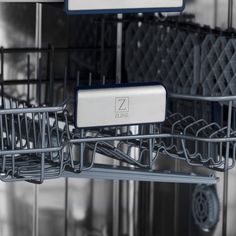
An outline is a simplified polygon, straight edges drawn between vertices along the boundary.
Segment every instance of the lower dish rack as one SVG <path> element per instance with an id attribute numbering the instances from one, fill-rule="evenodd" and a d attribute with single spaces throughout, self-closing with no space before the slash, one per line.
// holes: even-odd
<path id="1" fill-rule="evenodd" d="M 42 106 L 38 107 L 30 105 L 26 102 L 16 100 L 5 96 L 2 100 L 4 109 L 0 109 L 0 168 L 1 172 L 0 179 L 7 182 L 23 180 L 33 182 L 40 183 L 47 179 L 56 178 L 63 176 L 82 177 L 96 177 L 116 179 L 128 179 L 157 181 L 164 178 L 166 182 L 211 183 L 216 183 L 217 179 L 213 176 L 180 175 L 175 173 L 166 172 L 162 173 L 155 171 L 158 161 L 161 156 L 169 157 L 187 162 L 190 166 L 200 166 L 219 171 L 225 171 L 235 166 L 236 144 L 236 131 L 232 129 L 232 113 L 234 96 L 226 97 L 201 97 L 170 94 L 173 99 L 228 103 L 228 121 L 225 127 L 215 122 L 210 123 L 203 119 L 198 120 L 191 116 L 184 116 L 179 113 L 169 114 L 165 122 L 161 124 L 137 125 L 138 132 L 132 132 L 132 127 L 127 126 L 123 127 L 90 129 L 76 129 L 73 124 L 73 116 L 69 108 L 69 101 L 60 106 L 52 107 Z M 111 164 L 103 166 L 102 158 L 109 158 Z"/>

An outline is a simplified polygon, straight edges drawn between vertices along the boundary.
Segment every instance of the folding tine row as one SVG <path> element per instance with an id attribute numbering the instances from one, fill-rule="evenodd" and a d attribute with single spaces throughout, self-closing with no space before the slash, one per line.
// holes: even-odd
<path id="1" fill-rule="evenodd" d="M 171 134 L 173 138 L 160 140 L 156 143 L 156 148 L 171 157 L 187 161 L 187 163 L 193 166 L 204 166 L 214 170 L 223 171 L 235 167 L 236 149 L 235 137 L 236 131 L 232 129 L 229 130 L 229 126 L 222 127 L 217 122 L 209 123 L 203 119 L 198 120 L 191 116 L 184 116 L 178 113 L 170 115 L 162 126 L 162 132 Z"/>

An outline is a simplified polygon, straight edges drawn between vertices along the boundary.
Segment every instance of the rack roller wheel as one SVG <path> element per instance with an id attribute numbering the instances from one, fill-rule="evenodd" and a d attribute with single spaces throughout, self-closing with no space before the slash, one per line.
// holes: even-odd
<path id="1" fill-rule="evenodd" d="M 214 186 L 202 185 L 197 185 L 195 188 L 193 195 L 192 202 L 192 212 L 195 223 L 202 231 L 207 232 L 211 231 L 216 225 L 217 224 L 219 220 L 220 210 L 220 206 L 218 197 Z"/>

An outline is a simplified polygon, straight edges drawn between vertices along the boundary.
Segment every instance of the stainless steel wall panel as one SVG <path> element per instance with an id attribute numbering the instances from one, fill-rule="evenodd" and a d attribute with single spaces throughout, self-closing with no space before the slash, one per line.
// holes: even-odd
<path id="1" fill-rule="evenodd" d="M 65 202 L 65 179 L 59 179 L 47 181 L 43 184 L 39 186 L 38 195 L 38 230 L 39 228 L 38 235 L 41 236 L 52 236 L 50 235 L 64 236 L 64 232 Z"/>
<path id="2" fill-rule="evenodd" d="M 191 213 L 191 203 L 193 186 L 188 185 L 156 184 L 152 185 L 148 183 L 126 182 L 118 183 L 121 187 L 121 195 L 113 196 L 114 182 L 82 179 L 68 179 L 68 220 L 67 218 L 68 228 L 66 232 L 66 236 L 108 236 L 112 235 L 112 229 L 116 213 L 113 207 L 113 197 L 121 201 L 119 210 L 120 222 L 117 235 L 125 234 L 131 236 L 155 235 L 162 236 L 168 235 L 215 236 L 220 236 L 222 229 L 221 219 L 215 230 L 208 233 L 201 232 L 194 224 Z M 35 236 L 39 235 L 45 236 L 54 235 L 63 236 L 65 231 L 65 197 L 66 187 L 64 178 L 56 180 L 49 181 L 38 187 L 38 193 L 35 193 L 35 186 L 27 183 L 16 183 L 10 184 L 0 183 L 0 236 L 23 236 L 33 235 L 36 226 L 34 220 L 36 215 L 38 226 Z M 9 47 L 30 47 L 35 45 L 35 4 L 0 3 L 0 46 Z M 68 40 L 66 26 L 67 17 L 63 12 L 62 5 L 57 8 L 52 5 L 44 5 L 43 10 L 43 46 L 48 46 L 49 43 L 58 46 L 66 46 Z M 196 15 L 196 22 L 213 26 L 227 27 L 227 0 L 189 0 L 185 11 Z M 235 197 L 236 191 L 235 185 L 236 171 L 231 171 L 229 177 L 228 236 L 236 236 L 236 227 L 234 222 L 236 209 L 236 202 Z M 24 74 L 24 69 L 25 54 L 16 56 L 8 56 L 5 71 L 6 78 L 22 78 Z M 176 170 L 175 163 L 164 157 L 158 168 L 162 170 Z M 222 201 L 223 174 L 217 173 L 221 180 L 217 187 L 219 197 Z M 178 166 L 181 171 L 191 172 L 192 168 L 180 162 Z M 57 65 L 64 64 L 65 58 L 57 60 Z M 205 169 L 198 169 L 198 173 L 207 173 Z"/>
<path id="3" fill-rule="evenodd" d="M 204 25 L 208 25 L 212 27 L 217 26 L 222 28 L 226 28 L 227 26 L 227 21 L 228 1 L 222 0 L 206 0 L 208 1 L 202 0 L 187 0 L 186 3 L 187 1 L 185 12 L 192 13 L 195 15 L 195 21 L 200 24 Z"/>
<path id="4" fill-rule="evenodd" d="M 32 235 L 33 229 L 33 214 L 34 196 L 33 185 L 28 183 L 10 183 L 6 184 L 1 182 L 0 187 L 0 197 L 1 201 L 0 208 L 0 236 L 15 236 L 28 235 Z"/>
<path id="5" fill-rule="evenodd" d="M 34 199 L 34 185 L 27 183 L 10 183 L 6 184 L 1 182 L 0 185 L 0 236 L 13 236 L 32 235 L 34 226 L 33 223 Z M 30 47 L 34 45 L 34 23 L 35 17 L 34 4 L 18 4 L 0 3 L 0 46 L 7 47 Z M 12 55 L 5 58 L 4 77 L 6 79 L 20 78 L 22 74 L 22 66 L 25 62 L 25 58 L 21 55 L 15 56 Z"/>
<path id="6" fill-rule="evenodd" d="M 0 2 L 6 2 L 10 3 L 8 2 L 14 3 L 18 2 L 19 3 L 35 3 L 39 2 L 46 3 L 51 3 L 64 2 L 64 0 L 39 0 L 41 1 L 35 0 L 0 0 Z"/>
<path id="7" fill-rule="evenodd" d="M 68 200 L 68 236 L 97 235 L 103 236 L 107 235 L 111 235 L 112 229 L 112 181 L 101 181 L 81 179 L 82 180 L 74 179 L 69 179 Z"/>
<path id="8" fill-rule="evenodd" d="M 0 47 L 10 48 L 11 47 L 34 47 L 35 39 L 35 4 L 31 3 L 0 3 Z M 4 80 L 10 80 L 26 78 L 27 72 L 27 55 L 22 53 L 18 53 L 16 54 L 5 54 L 4 59 Z M 25 94 L 27 90 L 25 86 L 9 86 L 8 91 L 16 97 L 20 95 Z M 35 56 L 30 55 L 31 59 L 30 58 L 31 77 L 35 71 Z M 31 93 L 33 90 L 31 88 Z M 35 97 L 35 94 L 32 95 Z"/>

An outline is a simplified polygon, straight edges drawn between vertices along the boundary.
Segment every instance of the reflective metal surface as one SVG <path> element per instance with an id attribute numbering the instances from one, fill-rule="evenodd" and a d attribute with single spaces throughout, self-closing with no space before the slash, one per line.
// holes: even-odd
<path id="1" fill-rule="evenodd" d="M 57 180 L 53 180 L 47 181 L 43 184 L 38 186 L 38 207 L 37 211 L 38 225 L 38 234 L 36 234 L 40 236 L 49 235 L 53 235 L 64 236 L 64 232 L 65 202 L 65 179 L 59 179 Z"/>
<path id="2" fill-rule="evenodd" d="M 34 227 L 34 185 L 27 183 L 15 183 L 7 184 L 0 182 L 0 196 L 1 200 L 0 209 L 0 236 L 26 235 L 33 235 Z M 0 3 L 0 45 L 5 47 L 18 46 L 27 46 L 29 47 L 34 45 L 34 33 L 35 25 L 34 4 L 24 4 L 22 5 L 18 4 L 10 5 L 6 3 Z M 9 79 L 20 78 L 23 71 L 23 66 L 25 62 L 25 58 L 20 55 L 17 57 L 9 56 L 6 58 L 7 62 L 4 70 Z"/>
<path id="3" fill-rule="evenodd" d="M 112 229 L 112 185 L 112 181 L 92 181 L 84 179 L 79 181 L 76 179 L 69 179 L 68 204 L 68 228 L 67 235 L 83 235 L 102 236 L 111 235 Z"/>
<path id="4" fill-rule="evenodd" d="M 21 235 L 33 235 L 33 226 L 34 192 L 34 186 L 30 184 L 26 183 L 22 183 L 18 184 L 16 183 L 8 184 L 0 183 L 0 196 L 1 200 L 0 209 L 0 225 L 1 223 L 0 235 L 4 236 Z"/>
<path id="5" fill-rule="evenodd" d="M 64 2 L 64 0 L 0 0 L 0 2 L 9 2 L 14 3 L 18 2 L 19 4 L 19 2 L 24 3 L 34 3 L 38 2 L 45 3 L 51 3 Z"/>
<path id="6" fill-rule="evenodd" d="M 214 230 L 208 233 L 204 233 L 194 224 L 191 212 L 191 203 L 194 186 L 190 185 L 167 184 L 161 183 L 157 184 L 136 182 L 126 182 L 80 179 L 68 179 L 67 184 L 65 178 L 46 182 L 38 187 L 28 183 L 15 183 L 7 184 L 0 182 L 0 236 L 19 236 L 23 235 L 46 236 L 56 235 L 75 236 L 108 236 L 112 235 L 147 236 L 155 235 L 162 236 L 170 235 L 181 236 L 189 235 L 194 236 L 222 236 L 222 213 L 220 217 L 220 221 Z M 35 33 L 36 5 L 31 3 L 25 4 L 0 3 L 0 46 L 9 47 L 35 47 Z M 196 14 L 196 22 L 213 26 L 227 27 L 227 4 L 225 0 L 189 0 L 185 11 Z M 67 18 L 63 12 L 62 7 L 56 8 L 52 5 L 43 7 L 42 44 L 46 46 L 51 43 L 61 46 L 67 44 L 66 27 Z M 236 236 L 236 229 L 235 219 L 236 213 L 236 190 L 235 186 L 236 170 L 229 172 L 228 220 L 227 222 L 228 236 Z M 19 53 L 18 57 L 8 56 L 5 71 L 7 77 L 18 79 L 23 77 L 26 58 Z M 161 170 L 192 170 L 187 165 L 177 162 L 167 162 L 163 156 L 163 160 L 157 168 Z M 217 173 L 217 177 L 220 177 L 220 182 L 216 185 L 222 208 L 223 184 L 223 174 Z M 205 174 L 205 170 L 200 169 L 198 174 Z M 116 80 L 121 81 L 119 73 Z M 34 68 L 38 67 L 32 63 Z M 121 70 L 119 64 L 117 69 Z M 55 10 L 55 14 L 50 13 Z"/>

